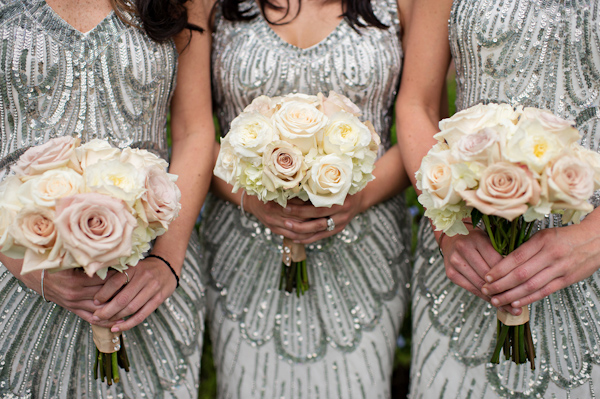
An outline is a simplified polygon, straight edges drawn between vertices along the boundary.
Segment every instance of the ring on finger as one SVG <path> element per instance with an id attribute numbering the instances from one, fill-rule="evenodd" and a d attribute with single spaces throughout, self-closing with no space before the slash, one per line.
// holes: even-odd
<path id="1" fill-rule="evenodd" d="M 129 283 L 130 279 L 128 273 L 125 271 L 122 272 L 125 274 L 127 281 L 126 279 L 125 285 L 127 285 Z"/>
<path id="2" fill-rule="evenodd" d="M 326 230 L 329 231 L 333 231 L 335 228 L 335 224 L 334 220 L 330 217 L 328 217 L 326 218 L 327 226 Z"/>

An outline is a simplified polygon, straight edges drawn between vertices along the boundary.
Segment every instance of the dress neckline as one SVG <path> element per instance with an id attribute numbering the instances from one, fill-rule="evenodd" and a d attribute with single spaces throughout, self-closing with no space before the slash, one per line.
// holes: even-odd
<path id="1" fill-rule="evenodd" d="M 43 4 L 43 7 L 47 8 L 50 14 L 54 16 L 55 19 L 58 20 L 76 34 L 83 36 L 87 36 L 99 29 L 110 20 L 111 20 L 115 13 L 112 9 L 101 21 L 89 30 L 85 32 L 83 32 L 76 28 L 59 14 L 48 4 L 46 0 L 41 0 Z"/>

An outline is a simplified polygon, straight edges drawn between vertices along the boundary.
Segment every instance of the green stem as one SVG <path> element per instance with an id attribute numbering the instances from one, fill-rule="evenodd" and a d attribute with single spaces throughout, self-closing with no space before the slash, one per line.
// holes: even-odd
<path id="1" fill-rule="evenodd" d="M 515 248 L 515 243 L 517 236 L 517 230 L 518 222 L 518 218 L 511 222 L 510 244 L 508 253 L 511 253 Z"/>
<path id="2" fill-rule="evenodd" d="M 484 224 L 489 237 L 494 248 L 498 253 L 501 253 L 496 243 L 493 232 L 492 232 L 490 219 L 489 219 L 488 215 L 482 214 L 482 219 L 484 220 Z"/>
<path id="3" fill-rule="evenodd" d="M 509 327 L 501 323 L 501 331 L 498 337 L 497 343 L 492 357 L 490 362 L 493 363 L 498 364 L 499 362 L 499 357 L 500 351 L 503 347 L 508 334 Z"/>
<path id="4" fill-rule="evenodd" d="M 519 325 L 518 328 L 519 341 L 520 359 L 520 363 L 525 363 L 527 360 L 527 354 L 525 348 L 526 345 L 525 340 L 525 332 L 524 325 Z"/>
<path id="5" fill-rule="evenodd" d="M 111 357 L 112 375 L 114 383 L 118 383 L 120 379 L 118 368 L 117 353 L 118 352 L 114 352 L 111 353 Z"/>

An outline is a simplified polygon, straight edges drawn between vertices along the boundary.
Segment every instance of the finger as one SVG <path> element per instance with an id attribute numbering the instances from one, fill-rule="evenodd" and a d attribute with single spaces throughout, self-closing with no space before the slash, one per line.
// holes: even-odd
<path id="1" fill-rule="evenodd" d="M 485 278 L 488 283 L 493 283 L 506 276 L 513 270 L 520 266 L 539 253 L 543 247 L 543 243 L 534 236 L 534 239 L 530 240 L 519 247 L 508 255 L 492 268 Z M 526 269 L 525 272 L 529 272 Z"/>
<path id="2" fill-rule="evenodd" d="M 485 282 L 481 276 L 477 273 L 476 269 L 483 269 L 488 268 L 487 264 L 479 255 L 479 258 L 473 256 L 476 260 L 467 261 L 460 255 L 456 252 L 453 252 L 449 257 L 446 267 L 447 274 L 449 273 L 453 276 L 461 276 L 465 279 L 481 293 L 481 295 L 486 295 L 480 291 Z M 489 296 L 486 296 L 486 302 L 490 300 Z M 481 263 L 484 265 L 474 265 L 474 263 Z M 450 279 L 454 282 L 453 278 Z"/>
<path id="3" fill-rule="evenodd" d="M 93 299 L 98 306 L 107 302 L 120 290 L 128 283 L 128 279 L 126 273 L 118 273 L 107 279 L 102 287 L 97 292 Z M 126 272 L 131 275 L 133 271 Z"/>
<path id="4" fill-rule="evenodd" d="M 153 311 L 157 309 L 162 302 L 160 299 L 160 294 L 156 294 L 156 295 L 134 314 L 123 322 L 115 324 L 111 330 L 113 332 L 126 331 L 138 325 L 144 321 Z"/>
<path id="5" fill-rule="evenodd" d="M 300 219 L 313 219 L 322 218 L 333 215 L 341 210 L 341 208 L 339 205 L 335 205 L 330 208 L 324 207 L 316 207 L 311 204 L 305 205 L 290 205 L 286 206 L 283 210 L 284 214 L 289 216 L 293 216 Z"/>
<path id="6" fill-rule="evenodd" d="M 64 307 L 73 312 L 78 311 L 83 311 L 88 312 L 91 314 L 100 309 L 102 306 L 95 305 L 91 299 L 87 299 L 89 300 L 85 300 L 63 301 L 62 303 L 56 302 L 55 303 L 59 304 Z"/>
<path id="7" fill-rule="evenodd" d="M 511 270 L 505 275 L 492 283 L 486 283 L 486 289 L 489 293 L 491 297 L 507 291 L 511 290 L 528 281 L 542 271 L 544 268 L 549 267 L 555 262 L 549 255 L 542 252 L 538 252 L 531 258 L 527 259 L 520 265 Z M 535 280 L 528 284 L 538 284 L 536 280 Z M 502 266 L 502 262 L 501 262 L 495 267 Z"/>
<path id="8" fill-rule="evenodd" d="M 138 295 L 144 286 L 144 284 L 136 281 L 132 281 L 122 290 L 99 310 L 93 314 L 101 320 L 109 320 L 114 319 L 115 315 L 127 308 Z"/>
<path id="9" fill-rule="evenodd" d="M 487 296 L 486 296 L 474 285 L 465 277 L 461 274 L 454 270 L 455 274 L 447 269 L 447 274 L 451 281 L 487 302 L 491 299 Z"/>
<path id="10" fill-rule="evenodd" d="M 515 307 L 519 307 L 527 305 L 532 302 L 527 301 L 528 297 L 537 293 L 537 296 L 542 295 L 542 298 L 552 293 L 547 291 L 551 282 L 555 280 L 558 277 L 554 267 L 542 269 L 540 272 L 513 288 L 499 293 L 492 296 L 492 303 L 495 306 L 502 306 L 510 304 Z"/>
<path id="11" fill-rule="evenodd" d="M 327 231 L 328 225 L 327 218 L 320 218 L 301 222 L 297 221 L 287 220 L 285 223 L 285 228 L 297 234 L 312 235 L 321 232 Z"/>
<path id="12" fill-rule="evenodd" d="M 305 239 L 313 235 L 314 234 L 307 233 L 309 234 L 299 234 L 291 230 L 279 228 L 272 228 L 271 230 L 273 234 L 280 235 L 295 241 Z"/>

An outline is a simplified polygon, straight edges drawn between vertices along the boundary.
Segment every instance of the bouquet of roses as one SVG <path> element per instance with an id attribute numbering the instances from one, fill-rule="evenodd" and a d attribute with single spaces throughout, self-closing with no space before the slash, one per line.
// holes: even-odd
<path id="1" fill-rule="evenodd" d="M 493 246 L 501 255 L 506 256 L 529 238 L 533 230 L 533 223 L 551 213 L 561 213 L 563 223 L 577 223 L 594 208 L 588 201 L 594 191 L 600 188 L 600 155 L 578 145 L 580 134 L 572 123 L 543 110 L 532 108 L 512 107 L 505 104 L 479 104 L 440 122 L 440 132 L 434 137 L 439 141 L 424 158 L 416 175 L 418 188 L 423 191 L 418 200 L 426 208 L 425 215 L 431 219 L 436 230 L 442 230 L 446 235 L 469 234 L 462 220 L 469 217 L 475 227 L 482 222 Z M 535 353 L 529 325 L 529 310 L 524 306 L 522 316 L 517 316 L 498 310 L 498 340 L 491 362 L 498 363 L 501 348 L 507 358 L 519 364 L 529 360 L 533 370 Z"/>
<path id="2" fill-rule="evenodd" d="M 258 97 L 237 117 L 232 121 L 230 131 L 221 141 L 221 148 L 214 171 L 215 175 L 233 185 L 233 193 L 241 188 L 264 201 L 275 201 L 285 208 L 288 199 L 297 197 L 305 201 L 310 200 L 315 207 L 330 207 L 335 204 L 343 205 L 346 195 L 355 194 L 374 178 L 372 174 L 380 140 L 371 123 L 359 121 L 360 109 L 345 96 L 330 91 L 330 96 L 295 94 L 272 98 L 265 96 Z M 284 288 L 290 293 L 295 287 L 299 296 L 309 288 L 304 246 L 284 238 L 282 270 L 279 289 Z M 335 226 L 329 218 L 328 225 L 332 231 Z"/>
<path id="3" fill-rule="evenodd" d="M 72 268 L 81 268 L 90 276 L 97 275 L 105 279 L 109 267 L 121 271 L 136 264 L 150 248 L 150 241 L 165 232 L 180 210 L 180 193 L 175 183 L 177 177 L 166 172 L 167 162 L 147 151 L 128 148 L 120 150 L 101 140 L 94 140 L 80 146 L 80 140 L 70 137 L 61 137 L 27 150 L 12 167 L 12 172 L 0 185 L 0 251 L 13 258 L 23 259 L 21 274 L 39 270 L 52 272 Z M 118 365 L 128 371 L 129 364 L 121 333 L 113 333 L 107 328 L 92 326 L 97 352 L 94 374 L 109 384 L 119 381 Z"/>

